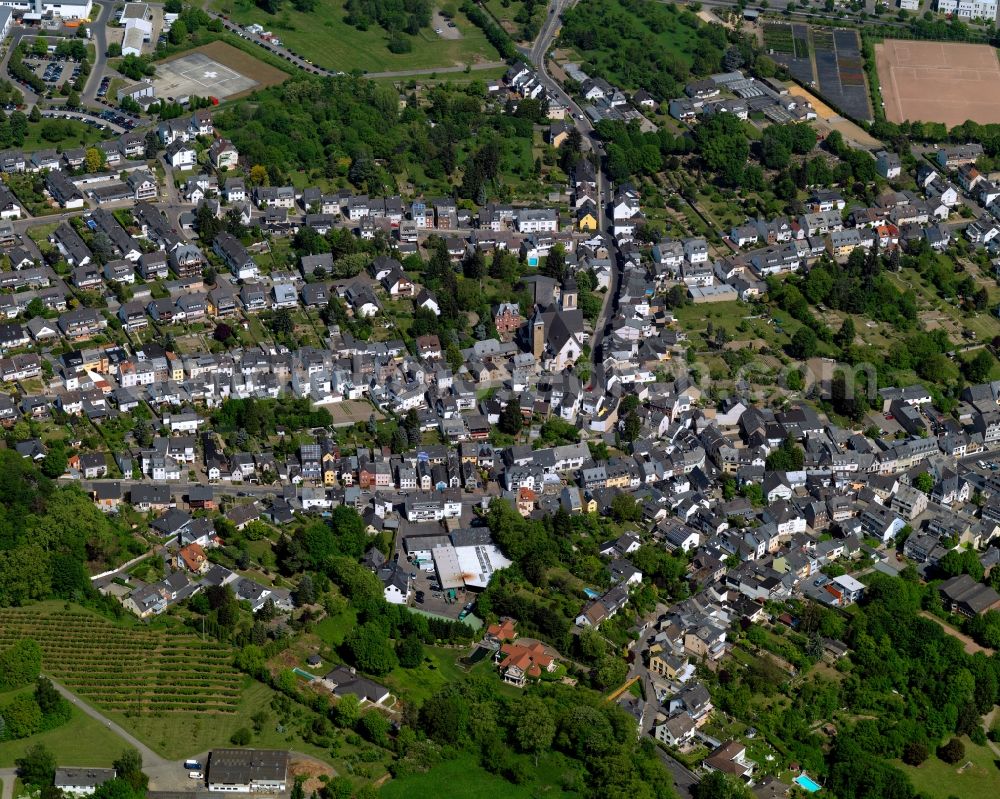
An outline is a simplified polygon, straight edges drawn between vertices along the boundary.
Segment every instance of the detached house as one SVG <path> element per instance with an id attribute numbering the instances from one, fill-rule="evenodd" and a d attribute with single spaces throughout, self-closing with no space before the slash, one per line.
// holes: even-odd
<path id="1" fill-rule="evenodd" d="M 241 242 L 229 233 L 224 231 L 218 234 L 213 245 L 213 249 L 223 260 L 229 268 L 234 276 L 241 280 L 254 279 L 258 274 L 258 268 L 255 262 Z"/>

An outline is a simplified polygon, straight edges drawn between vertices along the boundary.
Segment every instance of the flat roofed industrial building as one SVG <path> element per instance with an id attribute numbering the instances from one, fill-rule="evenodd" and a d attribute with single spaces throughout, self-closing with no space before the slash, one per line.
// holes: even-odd
<path id="1" fill-rule="evenodd" d="M 247 793 L 256 792 L 282 792 L 286 790 L 289 755 L 288 751 L 243 749 L 216 749 L 211 752 L 208 767 L 208 787 L 210 791 Z"/>

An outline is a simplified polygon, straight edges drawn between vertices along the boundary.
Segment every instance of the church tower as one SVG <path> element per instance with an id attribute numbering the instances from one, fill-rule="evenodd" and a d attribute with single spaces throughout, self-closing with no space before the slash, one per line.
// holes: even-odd
<path id="1" fill-rule="evenodd" d="M 545 327 L 544 320 L 541 313 L 537 309 L 532 319 L 531 326 L 531 333 L 532 353 L 536 359 L 540 360 L 544 352 L 545 342 Z"/>
<path id="2" fill-rule="evenodd" d="M 572 277 L 568 277 L 563 284 L 561 294 L 561 309 L 565 311 L 577 310 L 578 288 L 576 282 Z"/>

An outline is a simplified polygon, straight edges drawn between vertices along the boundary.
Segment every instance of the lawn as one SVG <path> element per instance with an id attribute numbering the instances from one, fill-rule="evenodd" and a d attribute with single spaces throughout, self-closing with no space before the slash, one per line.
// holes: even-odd
<path id="1" fill-rule="evenodd" d="M 975 745 L 964 735 L 961 739 L 965 747 L 965 756 L 955 765 L 946 764 L 933 755 L 919 767 L 912 767 L 897 761 L 895 765 L 908 775 L 916 791 L 932 799 L 947 799 L 952 796 L 971 797 L 1000 796 L 1000 772 L 995 763 L 997 757 L 988 747 Z"/>
<path id="2" fill-rule="evenodd" d="M 348 606 L 340 614 L 333 616 L 328 616 L 316 624 L 314 632 L 323 642 L 333 647 L 337 647 L 342 643 L 348 632 L 356 626 L 357 620 L 356 611 Z"/>
<path id="3" fill-rule="evenodd" d="M 75 766 L 110 766 L 127 744 L 98 721 L 73 707 L 70 721 L 58 728 L 23 739 L 0 743 L 0 767 L 12 767 L 16 758 L 21 757 L 28 748 L 36 744 L 43 744 L 57 756 L 60 765 Z M 5 705 L 20 693 L 30 692 L 34 689 L 30 687 L 0 695 L 0 706 Z"/>
<path id="4" fill-rule="evenodd" d="M 399 667 L 381 680 L 393 693 L 408 702 L 420 704 L 446 684 L 460 678 L 463 673 L 456 661 L 467 653 L 467 648 L 456 649 L 433 647 L 425 647 L 425 660 L 420 666 L 410 669 Z"/>
<path id="5" fill-rule="evenodd" d="M 256 23 L 271 31 L 296 52 L 318 65 L 337 70 L 375 72 L 423 69 L 499 60 L 499 55 L 482 33 L 460 12 L 454 20 L 463 37 L 453 40 L 443 39 L 427 27 L 414 37 L 409 37 L 413 49 L 408 53 L 394 54 L 387 49 L 388 33 L 374 23 L 365 31 L 358 30 L 344 21 L 345 13 L 343 0 L 318 0 L 315 11 L 304 14 L 287 7 L 278 18 L 268 14 L 248 0 L 212 0 L 211 7 L 241 24 Z"/>
<path id="6" fill-rule="evenodd" d="M 59 146 L 66 149 L 91 145 L 111 136 L 97 128 L 74 119 L 44 119 L 37 123 L 29 123 L 24 143 L 19 149 L 26 152 L 55 148 Z"/>

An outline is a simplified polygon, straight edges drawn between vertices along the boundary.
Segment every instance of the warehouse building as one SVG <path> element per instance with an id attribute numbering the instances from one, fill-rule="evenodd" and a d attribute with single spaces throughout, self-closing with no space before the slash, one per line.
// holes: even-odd
<path id="1" fill-rule="evenodd" d="M 278 793 L 286 791 L 289 756 L 288 751 L 243 749 L 216 749 L 210 753 L 208 768 L 208 790 L 215 792 L 258 793 Z"/>

